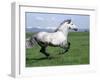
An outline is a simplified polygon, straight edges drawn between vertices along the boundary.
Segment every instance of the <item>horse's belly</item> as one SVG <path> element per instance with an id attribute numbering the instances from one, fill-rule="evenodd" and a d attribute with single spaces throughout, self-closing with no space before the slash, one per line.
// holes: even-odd
<path id="1" fill-rule="evenodd" d="M 60 45 L 64 43 L 65 41 L 65 39 L 62 40 L 58 39 L 55 39 L 51 40 L 51 43 L 54 45 Z"/>

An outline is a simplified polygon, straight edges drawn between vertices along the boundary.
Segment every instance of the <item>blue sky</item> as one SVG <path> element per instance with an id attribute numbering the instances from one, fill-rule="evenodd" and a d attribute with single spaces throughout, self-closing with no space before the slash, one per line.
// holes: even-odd
<path id="1" fill-rule="evenodd" d="M 77 28 L 85 29 L 89 29 L 90 23 L 90 16 L 86 15 L 82 15 L 76 14 L 78 15 L 70 14 L 55 14 L 51 13 L 53 14 L 49 13 L 35 13 L 27 12 L 25 16 L 26 18 L 26 27 L 29 28 L 41 28 L 52 29 L 56 29 L 63 20 L 69 19 L 73 20 L 71 21 L 79 27 Z"/>

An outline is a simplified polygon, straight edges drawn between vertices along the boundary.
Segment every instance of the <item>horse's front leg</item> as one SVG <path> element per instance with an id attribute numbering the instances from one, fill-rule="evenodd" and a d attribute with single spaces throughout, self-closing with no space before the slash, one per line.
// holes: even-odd
<path id="1" fill-rule="evenodd" d="M 46 51 L 46 47 L 43 47 L 42 45 L 40 52 L 44 54 L 47 58 L 50 56 Z"/>
<path id="2" fill-rule="evenodd" d="M 70 48 L 70 43 L 69 41 L 67 47 L 66 45 L 62 46 L 59 46 L 64 49 L 64 52 L 60 54 L 63 54 L 67 52 L 68 52 L 68 51 Z"/>
<path id="3" fill-rule="evenodd" d="M 68 44 L 67 48 L 66 48 L 64 53 L 68 52 L 68 51 L 70 48 L 70 42 L 68 42 Z"/>

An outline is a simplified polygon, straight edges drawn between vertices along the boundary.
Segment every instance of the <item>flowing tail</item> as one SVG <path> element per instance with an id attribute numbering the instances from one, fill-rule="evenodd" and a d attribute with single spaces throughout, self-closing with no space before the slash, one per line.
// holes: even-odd
<path id="1" fill-rule="evenodd" d="M 31 48 L 35 46 L 36 43 L 37 45 L 36 37 L 35 36 L 31 36 L 31 37 L 26 39 L 26 48 Z"/>

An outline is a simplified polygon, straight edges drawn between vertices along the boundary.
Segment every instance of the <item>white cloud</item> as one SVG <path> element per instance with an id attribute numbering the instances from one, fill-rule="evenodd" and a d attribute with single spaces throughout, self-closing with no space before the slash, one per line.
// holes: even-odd
<path id="1" fill-rule="evenodd" d="M 32 26 L 28 26 L 27 28 L 34 28 Z"/>
<path id="2" fill-rule="evenodd" d="M 36 28 L 41 29 L 50 29 L 55 30 L 57 28 L 55 27 L 38 27 L 40 26 L 36 27 Z"/>
<path id="3" fill-rule="evenodd" d="M 35 28 L 41 29 L 43 28 L 39 26 Z"/>
<path id="4" fill-rule="evenodd" d="M 41 20 L 41 21 L 45 19 L 41 17 L 36 17 L 37 20 Z"/>
<path id="5" fill-rule="evenodd" d="M 29 26 L 26 28 L 31 28 L 29 29 L 33 28 L 44 29 L 48 29 L 46 30 L 50 29 L 54 30 L 58 27 L 41 27 L 39 26 L 35 27 Z"/>
<path id="6" fill-rule="evenodd" d="M 56 20 L 55 17 L 52 17 L 51 20 L 55 21 Z"/>
<path id="7" fill-rule="evenodd" d="M 47 27 L 44 29 L 52 29 L 53 30 L 57 28 L 55 27 Z"/>

